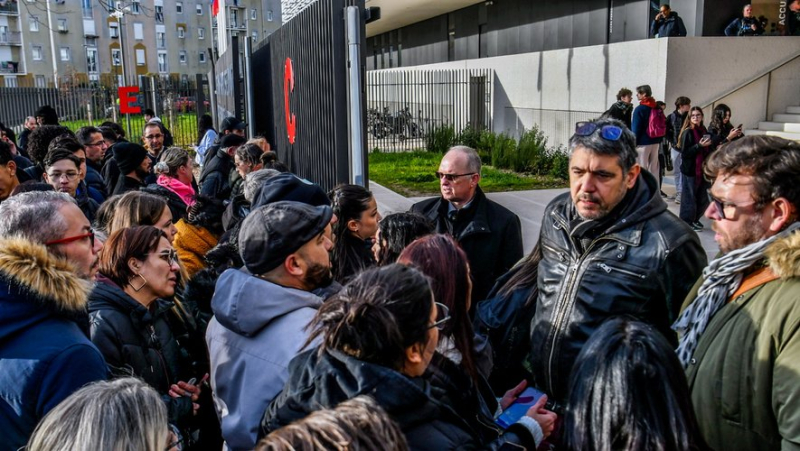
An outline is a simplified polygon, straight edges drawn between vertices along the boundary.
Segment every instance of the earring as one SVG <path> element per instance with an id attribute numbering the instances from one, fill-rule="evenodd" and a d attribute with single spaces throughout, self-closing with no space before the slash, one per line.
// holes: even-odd
<path id="1" fill-rule="evenodd" d="M 148 281 L 140 274 L 137 274 L 129 281 L 129 285 L 133 288 L 135 292 L 138 292 L 147 285 Z M 133 281 L 133 280 L 137 278 L 137 277 L 141 278 L 143 282 L 139 287 L 134 286 Z"/>

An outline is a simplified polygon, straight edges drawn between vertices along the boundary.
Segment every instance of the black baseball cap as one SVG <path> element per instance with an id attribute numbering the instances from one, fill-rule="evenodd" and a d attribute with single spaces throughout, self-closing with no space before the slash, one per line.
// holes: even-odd
<path id="1" fill-rule="evenodd" d="M 222 120 L 221 127 L 222 131 L 229 130 L 244 130 L 247 125 L 244 121 L 236 117 L 230 116 Z"/>

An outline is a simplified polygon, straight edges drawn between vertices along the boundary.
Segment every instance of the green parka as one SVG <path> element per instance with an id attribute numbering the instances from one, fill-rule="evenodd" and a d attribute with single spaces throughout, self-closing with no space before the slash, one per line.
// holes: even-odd
<path id="1" fill-rule="evenodd" d="M 800 232 L 788 237 L 777 241 L 768 248 L 766 255 L 770 268 L 779 278 L 751 289 L 733 299 L 712 317 L 705 332 L 700 339 L 694 357 L 686 371 L 694 407 L 704 438 L 713 449 L 729 451 L 738 450 L 800 450 Z M 684 309 L 695 299 L 702 278 L 689 294 L 684 304 Z"/>

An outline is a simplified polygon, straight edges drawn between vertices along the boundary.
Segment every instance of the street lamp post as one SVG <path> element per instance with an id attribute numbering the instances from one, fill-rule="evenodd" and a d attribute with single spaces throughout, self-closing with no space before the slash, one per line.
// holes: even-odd
<path id="1" fill-rule="evenodd" d="M 121 67 L 122 75 L 122 86 L 127 86 L 125 55 L 125 44 L 124 40 L 125 30 L 123 27 L 124 10 L 115 8 L 111 15 L 117 19 L 118 25 L 120 44 Z M 127 132 L 127 136 L 131 137 L 131 123 L 130 114 L 126 112 Z M 120 105 L 121 107 L 121 100 Z"/>

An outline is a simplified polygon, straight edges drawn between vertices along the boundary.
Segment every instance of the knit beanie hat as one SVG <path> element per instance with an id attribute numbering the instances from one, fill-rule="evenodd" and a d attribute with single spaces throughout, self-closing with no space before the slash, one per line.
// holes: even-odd
<path id="1" fill-rule="evenodd" d="M 139 167 L 147 156 L 147 151 L 143 146 L 129 142 L 118 142 L 113 147 L 114 158 L 121 173 L 119 174 L 126 175 L 132 172 L 138 167 Z"/>

